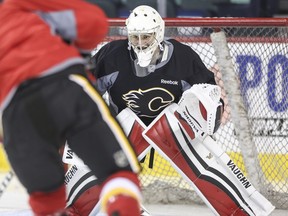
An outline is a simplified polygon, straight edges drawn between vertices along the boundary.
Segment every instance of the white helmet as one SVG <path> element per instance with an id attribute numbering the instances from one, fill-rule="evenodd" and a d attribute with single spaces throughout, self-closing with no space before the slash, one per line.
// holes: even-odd
<path id="1" fill-rule="evenodd" d="M 163 49 L 161 43 L 164 39 L 164 35 L 165 25 L 163 20 L 159 13 L 153 8 L 149 6 L 145 5 L 141 5 L 134 9 L 126 20 L 126 25 L 128 34 L 129 44 L 129 48 L 131 45 L 138 58 L 138 63 L 141 67 L 145 67 L 149 65 L 152 59 L 154 53 L 158 46 L 161 49 Z"/>

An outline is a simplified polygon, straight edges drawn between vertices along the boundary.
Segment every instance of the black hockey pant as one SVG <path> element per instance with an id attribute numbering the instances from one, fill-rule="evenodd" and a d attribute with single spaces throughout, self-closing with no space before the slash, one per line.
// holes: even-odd
<path id="1" fill-rule="evenodd" d="M 48 76 L 43 78 L 30 80 L 21 84 L 9 104 L 3 112 L 4 145 L 10 162 L 13 169 L 21 182 L 26 188 L 29 193 L 40 191 L 51 191 L 59 187 L 64 181 L 64 170 L 62 164 L 61 155 L 59 155 L 59 149 L 67 140 L 70 147 L 89 167 L 96 175 L 100 182 L 104 180 L 113 173 L 122 170 L 130 170 L 139 171 L 139 164 L 134 152 L 120 127 L 110 113 L 107 107 L 100 96 L 91 85 L 87 79 L 84 70 L 82 66 L 76 65 L 56 74 Z"/>

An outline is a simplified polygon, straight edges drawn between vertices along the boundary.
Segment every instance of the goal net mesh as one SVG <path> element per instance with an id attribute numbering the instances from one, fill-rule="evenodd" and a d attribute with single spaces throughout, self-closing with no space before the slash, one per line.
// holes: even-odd
<path id="1" fill-rule="evenodd" d="M 188 45 L 198 53 L 207 67 L 215 73 L 216 82 L 222 87 L 222 96 L 225 102 L 225 112 L 222 119 L 222 125 L 215 135 L 218 143 L 229 155 L 243 172 L 250 178 L 254 177 L 259 183 L 259 191 L 278 208 L 288 208 L 288 101 L 288 50 L 287 45 L 288 39 L 287 20 L 282 18 L 264 19 L 208 18 L 200 18 L 184 19 L 166 19 L 165 37 L 175 39 Z M 151 151 L 141 162 L 143 169 L 140 177 L 144 190 L 145 203 L 189 203 L 193 202 L 202 203 L 201 199 L 178 173 L 174 169 L 171 165 L 156 152 Z M 225 33 L 233 65 L 233 72 L 237 78 L 242 100 L 236 102 L 243 103 L 246 116 L 231 117 L 231 108 L 229 99 L 235 97 L 224 87 L 235 83 L 225 83 L 212 45 L 210 35 L 216 30 Z M 235 126 L 235 121 L 241 124 L 241 118 L 247 118 L 249 123 L 248 130 L 253 140 L 249 145 L 244 153 Z M 123 19 L 114 19 L 110 20 L 111 28 L 105 41 L 109 41 L 126 37 L 126 33 Z M 249 152 L 249 147 L 257 149 L 254 153 Z M 253 167 L 253 173 L 249 172 L 248 167 Z M 254 160 L 260 165 L 253 164 Z M 245 156 L 249 160 L 244 160 Z"/>

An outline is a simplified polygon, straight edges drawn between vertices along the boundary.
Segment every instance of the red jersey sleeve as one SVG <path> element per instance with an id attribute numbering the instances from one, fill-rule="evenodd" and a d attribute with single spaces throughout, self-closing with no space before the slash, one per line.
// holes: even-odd
<path id="1" fill-rule="evenodd" d="M 107 18 L 105 14 L 102 9 L 95 5 L 89 3 L 82 0 L 68 0 L 70 1 L 58 0 L 6 0 L 6 5 L 12 7 L 22 10 L 25 10 L 33 12 L 43 12 L 45 13 L 62 12 L 65 14 L 65 12 L 69 12 L 73 14 L 73 19 L 66 19 L 62 22 L 75 22 L 75 25 L 68 25 L 74 27 L 75 35 L 76 35 L 72 42 L 74 43 L 77 48 L 81 51 L 90 51 L 95 48 L 97 44 L 103 40 L 107 33 L 108 29 L 108 23 Z"/>

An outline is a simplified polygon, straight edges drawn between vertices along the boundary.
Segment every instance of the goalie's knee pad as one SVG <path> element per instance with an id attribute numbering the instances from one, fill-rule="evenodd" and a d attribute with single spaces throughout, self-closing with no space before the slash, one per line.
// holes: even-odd
<path id="1" fill-rule="evenodd" d="M 121 171 L 111 176 L 106 182 L 104 182 L 102 190 L 100 195 L 101 199 L 102 206 L 105 212 L 107 212 L 108 216 L 118 215 L 121 216 L 140 216 L 140 202 L 141 198 L 140 185 L 139 179 L 135 173 L 127 171 Z"/>
<path id="2" fill-rule="evenodd" d="M 182 97 L 178 103 L 179 107 L 176 111 L 192 126 L 190 127 L 195 128 L 195 127 L 201 131 L 211 135 L 215 133 L 219 127 L 221 123 L 221 119 L 223 111 L 223 107 L 220 101 L 221 92 L 221 88 L 217 85 L 205 84 L 195 84 L 188 90 L 183 93 Z"/>
<path id="3" fill-rule="evenodd" d="M 135 150 L 138 158 L 140 160 L 147 154 L 151 147 L 147 142 L 142 136 L 142 132 L 145 130 L 146 126 L 134 112 L 128 108 L 126 108 L 120 112 L 117 116 L 117 118 L 125 133 Z"/>

